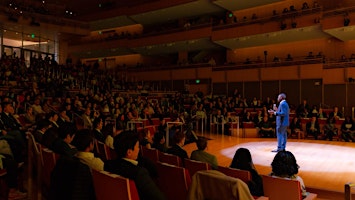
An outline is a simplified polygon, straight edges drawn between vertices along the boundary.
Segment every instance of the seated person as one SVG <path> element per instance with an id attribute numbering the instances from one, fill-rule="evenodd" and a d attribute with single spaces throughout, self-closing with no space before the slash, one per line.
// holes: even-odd
<path id="1" fill-rule="evenodd" d="M 336 121 L 337 119 L 338 121 L 338 119 L 343 117 L 342 113 L 340 113 L 338 108 L 336 105 L 333 109 L 333 113 L 332 111 L 329 115 L 329 117 L 334 117 Z"/>
<path id="2" fill-rule="evenodd" d="M 140 141 L 140 145 L 149 149 L 152 147 L 153 142 L 150 131 L 149 129 L 144 129 L 142 137 L 143 137 Z"/>
<path id="3" fill-rule="evenodd" d="M 261 137 L 265 137 L 270 138 L 274 137 L 275 135 L 272 125 L 272 124 L 269 119 L 267 114 L 265 114 L 264 118 L 263 116 L 263 121 L 261 121 L 258 125 L 259 130 L 259 134 Z"/>
<path id="4" fill-rule="evenodd" d="M 196 142 L 196 143 L 198 150 L 194 150 L 191 154 L 191 159 L 203 162 L 205 162 L 211 165 L 212 169 L 217 169 L 218 167 L 217 159 L 216 156 L 209 153 L 204 150 L 207 148 L 207 139 L 203 138 L 199 138 Z"/>
<path id="5" fill-rule="evenodd" d="M 307 136 L 308 135 L 313 135 L 316 141 L 318 139 L 318 135 L 320 135 L 320 127 L 318 121 L 316 117 L 312 117 L 311 120 L 312 121 L 307 122 L 306 127 Z"/>
<path id="6" fill-rule="evenodd" d="M 76 128 L 74 124 L 68 122 L 60 126 L 58 133 L 58 138 L 57 138 L 53 141 L 52 148 L 53 151 L 63 156 L 73 157 L 77 152 L 77 150 L 71 143 L 73 140 L 76 132 Z"/>
<path id="7" fill-rule="evenodd" d="M 44 119 L 41 120 L 37 123 L 36 130 L 33 134 L 34 137 L 37 142 L 42 144 L 42 139 L 44 134 L 49 127 L 50 129 L 50 122 L 48 120 Z"/>
<path id="8" fill-rule="evenodd" d="M 233 168 L 242 170 L 246 170 L 250 172 L 252 177 L 251 176 L 252 179 L 250 183 L 248 183 L 248 185 L 250 192 L 253 196 L 263 196 L 264 192 L 263 191 L 263 187 L 262 178 L 258 173 L 253 163 L 251 155 L 249 150 L 244 148 L 239 148 L 235 153 L 233 159 L 231 163 L 230 168 Z"/>
<path id="9" fill-rule="evenodd" d="M 118 128 L 121 130 L 115 130 L 114 125 L 112 124 L 108 124 L 103 128 L 102 132 L 104 136 L 105 140 L 105 144 L 112 149 L 114 149 L 113 142 L 114 144 L 114 137 L 119 134 L 123 131 L 120 126 Z"/>
<path id="10" fill-rule="evenodd" d="M 328 118 L 326 122 L 326 123 L 323 128 L 324 128 L 325 139 L 329 139 L 331 142 L 333 138 L 333 136 L 338 134 L 338 130 L 335 126 L 335 119 L 334 117 L 332 118 Z"/>
<path id="11" fill-rule="evenodd" d="M 185 143 L 185 134 L 180 131 L 179 131 L 175 133 L 173 139 L 174 145 L 173 143 L 172 147 L 167 150 L 167 153 L 175 155 L 180 157 L 183 163 L 185 158 L 189 158 L 187 153 L 183 148 L 183 147 Z"/>
<path id="12" fill-rule="evenodd" d="M 226 118 L 222 115 L 221 110 L 217 110 L 217 114 L 213 117 L 213 121 L 217 126 L 218 134 L 222 134 L 222 126 L 224 130 L 224 134 L 229 134 L 228 131 L 228 129 L 226 125 L 225 119 Z"/>
<path id="13" fill-rule="evenodd" d="M 94 137 L 89 129 L 82 129 L 78 131 L 77 132 L 73 141 L 73 145 L 77 148 L 78 152 L 75 156 L 79 159 L 81 163 L 85 164 L 91 168 L 92 169 L 96 169 L 94 170 L 100 171 L 104 170 L 104 165 L 103 161 L 99 158 L 94 157 L 94 152 L 93 154 L 94 146 Z"/>
<path id="14" fill-rule="evenodd" d="M 152 147 L 160 151 L 165 153 L 167 150 L 165 139 L 164 133 L 160 132 L 159 132 L 155 133 L 155 134 L 153 138 L 153 143 Z"/>
<path id="15" fill-rule="evenodd" d="M 299 117 L 294 117 L 291 122 L 289 126 L 291 133 L 289 134 L 294 135 L 298 135 L 299 132 L 303 138 L 304 137 L 301 124 L 301 121 Z"/>
<path id="16" fill-rule="evenodd" d="M 271 164 L 272 168 L 272 172 L 270 174 L 271 176 L 280 177 L 286 179 L 296 180 L 300 182 L 302 196 L 305 197 L 307 196 L 306 188 L 302 178 L 296 174 L 298 174 L 298 169 L 299 167 L 294 156 L 291 152 L 287 151 L 279 151 L 275 156 Z"/>
<path id="17" fill-rule="evenodd" d="M 354 137 L 355 129 L 355 125 L 353 121 L 350 116 L 347 116 L 341 126 L 342 138 L 347 142 L 349 142 L 351 140 L 353 142 L 355 141 Z"/>
<path id="18" fill-rule="evenodd" d="M 123 132 L 115 137 L 114 142 L 114 148 L 117 154 L 117 159 L 113 160 L 109 160 L 104 163 L 104 170 L 112 173 L 117 174 L 130 179 L 134 181 L 139 195 L 140 199 L 145 199 L 164 200 L 165 198 L 163 194 L 156 185 L 149 174 L 146 168 L 142 167 L 137 160 L 139 152 L 139 142 L 138 135 L 134 133 L 128 132 Z"/>
<path id="19" fill-rule="evenodd" d="M 5 182 L 7 185 L 9 189 L 8 200 L 15 199 L 23 199 L 27 197 L 27 194 L 22 192 L 18 189 L 18 172 L 19 172 L 18 168 L 18 164 L 11 154 L 11 150 L 9 146 L 5 139 L 1 142 L 2 138 L 1 140 L 0 138 L 0 145 L 2 149 L 6 144 L 8 146 L 7 148 L 9 152 L 10 153 L 5 154 L 5 152 L 0 153 L 0 160 L 2 164 L 2 168 L 0 168 L 1 169 L 6 169 L 7 174 L 5 176 Z"/>

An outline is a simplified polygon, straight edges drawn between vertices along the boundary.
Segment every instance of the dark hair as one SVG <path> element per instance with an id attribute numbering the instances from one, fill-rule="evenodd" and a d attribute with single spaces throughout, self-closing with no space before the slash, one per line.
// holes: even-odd
<path id="1" fill-rule="evenodd" d="M 205 150 L 207 146 L 207 139 L 203 138 L 199 138 L 196 142 L 197 148 L 200 150 Z"/>
<path id="2" fill-rule="evenodd" d="M 185 134 L 182 132 L 177 130 L 174 135 L 173 138 L 174 144 L 177 144 L 182 141 L 183 138 L 185 138 Z"/>
<path id="3" fill-rule="evenodd" d="M 133 150 L 137 142 L 139 142 L 139 139 L 138 134 L 132 131 L 125 131 L 127 132 L 122 132 L 122 133 L 114 137 L 114 148 L 117 154 L 118 158 L 123 158 L 126 156 L 127 152 L 129 149 Z"/>
<path id="4" fill-rule="evenodd" d="M 77 131 L 75 135 L 74 139 L 72 143 L 77 149 L 79 151 L 85 151 L 86 148 L 90 146 L 90 144 L 94 142 L 94 137 L 92 133 L 89 129 L 82 129 L 78 131 Z"/>
<path id="5" fill-rule="evenodd" d="M 109 135 L 112 136 L 113 136 L 113 131 L 114 125 L 110 123 L 108 124 L 106 124 L 103 128 L 102 132 L 105 138 Z"/>
<path id="6" fill-rule="evenodd" d="M 102 118 L 95 118 L 93 122 L 93 128 L 96 128 L 98 125 L 102 120 Z"/>
<path id="7" fill-rule="evenodd" d="M 69 122 L 66 122 L 62 124 L 59 128 L 58 137 L 62 139 L 65 139 L 69 133 L 70 137 L 71 136 L 75 134 L 77 129 L 76 128 L 74 124 Z"/>
<path id="8" fill-rule="evenodd" d="M 254 166 L 252 160 L 251 154 L 249 150 L 245 148 L 239 148 L 235 153 L 232 161 L 230 167 L 233 168 L 244 170 L 247 170 L 254 169 Z"/>
<path id="9" fill-rule="evenodd" d="M 53 111 L 51 113 L 50 111 L 47 115 L 46 113 L 46 119 L 48 119 L 56 115 L 57 115 L 59 114 Z"/>
<path id="10" fill-rule="evenodd" d="M 279 151 L 275 156 L 271 164 L 272 168 L 272 171 L 275 176 L 279 176 L 283 177 L 288 176 L 288 177 L 294 175 L 298 173 L 298 169 L 299 167 L 293 154 L 289 151 Z"/>

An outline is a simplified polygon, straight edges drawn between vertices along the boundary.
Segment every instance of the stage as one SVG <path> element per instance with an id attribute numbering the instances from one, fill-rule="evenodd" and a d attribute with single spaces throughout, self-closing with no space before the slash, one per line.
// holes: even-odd
<path id="1" fill-rule="evenodd" d="M 299 167 L 299 174 L 303 179 L 307 188 L 326 190 L 344 193 L 344 184 L 350 182 L 355 182 L 355 143 L 317 140 L 288 139 L 286 150 L 291 151 L 295 156 Z M 260 174 L 267 174 L 271 172 L 271 163 L 276 153 L 271 152 L 271 150 L 275 149 L 277 144 L 276 139 L 252 138 L 240 138 L 233 136 L 226 136 L 210 134 L 204 134 L 203 136 L 212 139 L 208 141 L 207 152 L 211 153 L 217 156 L 218 164 L 222 166 L 229 166 L 236 150 L 241 147 L 248 148 L 252 155 L 253 161 L 257 169 Z M 196 144 L 192 143 L 184 146 L 190 156 L 193 150 L 197 149 Z"/>

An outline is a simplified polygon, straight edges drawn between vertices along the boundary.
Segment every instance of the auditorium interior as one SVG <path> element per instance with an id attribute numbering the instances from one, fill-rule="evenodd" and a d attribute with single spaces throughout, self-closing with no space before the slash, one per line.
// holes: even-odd
<path id="1" fill-rule="evenodd" d="M 341 134 L 343 117 L 355 118 L 355 2 L 351 0 L 254 0 L 250 1 L 236 0 L 85 0 L 0 0 L 0 92 L 3 106 L 8 93 L 18 97 L 36 96 L 45 93 L 50 110 L 60 112 L 59 102 L 64 104 L 68 97 L 73 102 L 81 101 L 84 105 L 85 98 L 80 99 L 104 88 L 106 93 L 97 94 L 98 99 L 110 100 L 120 96 L 129 102 L 145 98 L 149 102 L 171 105 L 173 100 L 184 97 L 188 99 L 182 107 L 192 113 L 193 108 L 198 110 L 196 105 L 228 102 L 237 98 L 234 114 L 239 115 L 238 120 L 229 126 L 222 125 L 228 133 L 218 134 L 212 115 L 207 115 L 193 125 L 196 136 L 208 139 L 209 147 L 206 151 L 216 155 L 220 166 L 229 166 L 236 149 L 240 147 L 250 148 L 257 171 L 264 176 L 271 171 L 270 165 L 274 154 L 270 152 L 276 143 L 276 138 L 261 138 L 257 127 L 244 124 L 241 112 L 250 112 L 253 117 L 263 108 L 250 106 L 255 102 L 276 99 L 281 92 L 286 93 L 293 117 L 298 117 L 297 109 L 305 100 L 310 107 L 321 108 L 329 115 L 336 106 L 343 115 L 336 123 L 340 137 L 334 136 L 337 141 L 317 140 L 301 133 L 289 139 L 290 148 L 301 162 L 300 173 L 309 192 L 318 194 L 318 199 L 350 199 L 355 197 L 351 182 L 355 180 L 355 169 L 341 168 L 334 170 L 327 166 L 354 165 L 351 156 L 355 148 L 355 143 L 345 141 Z M 36 178 L 37 173 L 51 173 L 44 169 L 36 170 L 42 163 L 36 153 L 28 153 L 23 176 L 23 190 L 27 192 L 27 199 L 48 199 L 46 180 L 42 183 L 42 178 Z M 154 116 L 155 121 L 150 118 L 142 122 L 124 122 L 142 131 L 157 132 L 160 117 Z M 81 128 L 86 126 L 81 118 L 86 108 L 80 108 L 82 113 L 73 113 L 71 121 Z M 31 137 L 27 135 L 28 151 L 41 151 Z M 189 155 L 196 148 L 194 142 L 184 146 Z M 101 114 L 112 113 L 108 104 L 102 105 Z M 300 120 L 305 130 L 311 114 Z M 9 198 L 7 192 L 0 189 L 0 200 Z M 4 174 L 0 167 L 0 185 L 4 184 Z M 327 123 L 323 117 L 319 122 L 322 128 Z M 138 195 L 129 193 L 128 199 L 135 199 Z M 189 104 L 196 99 L 201 102 L 195 105 Z M 46 88 L 45 92 L 38 90 L 39 86 Z M 328 152 L 320 155 L 319 151 Z M 28 130 L 36 129 L 27 126 Z"/>

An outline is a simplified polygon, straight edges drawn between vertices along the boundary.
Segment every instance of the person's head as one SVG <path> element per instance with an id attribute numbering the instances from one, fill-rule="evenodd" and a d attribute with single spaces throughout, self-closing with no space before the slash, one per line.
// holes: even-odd
<path id="1" fill-rule="evenodd" d="M 275 156 L 271 164 L 272 168 L 272 171 L 275 176 L 286 177 L 288 177 L 294 175 L 298 173 L 298 169 L 299 167 L 296 161 L 295 157 L 291 152 L 287 151 L 279 151 Z"/>
<path id="2" fill-rule="evenodd" d="M 286 94 L 282 93 L 281 92 L 278 96 L 278 102 L 280 102 L 285 99 L 286 99 Z"/>
<path id="3" fill-rule="evenodd" d="M 65 142 L 70 143 L 71 143 L 74 137 L 77 130 L 74 124 L 69 122 L 65 122 L 64 124 L 60 126 L 58 133 L 58 137 L 64 140 Z"/>
<path id="4" fill-rule="evenodd" d="M 114 140 L 114 148 L 117 154 L 118 158 L 126 158 L 134 160 L 137 160 L 139 152 L 139 137 L 137 133 L 131 132 L 123 132 L 115 137 Z"/>
<path id="5" fill-rule="evenodd" d="M 196 143 L 198 150 L 205 150 L 207 147 L 207 139 L 203 138 L 199 138 L 196 142 Z"/>
<path id="6" fill-rule="evenodd" d="M 11 103 L 7 102 L 6 101 L 3 105 L 3 111 L 6 113 L 13 114 L 14 113 L 14 109 Z"/>
<path id="7" fill-rule="evenodd" d="M 72 143 L 77 149 L 78 151 L 85 152 L 92 152 L 94 148 L 94 137 L 92 133 L 89 129 L 82 129 L 78 131 L 77 131 L 75 135 L 75 137 Z"/>
<path id="8" fill-rule="evenodd" d="M 103 122 L 101 118 L 95 118 L 93 122 L 93 126 L 96 130 L 97 129 L 101 130 L 103 126 Z"/>
<path id="9" fill-rule="evenodd" d="M 176 131 L 175 135 L 174 133 L 173 139 L 174 143 L 181 146 L 184 145 L 185 141 L 185 135 L 184 133 L 180 131 Z"/>
<path id="10" fill-rule="evenodd" d="M 235 168 L 244 170 L 248 170 L 254 168 L 250 151 L 248 149 L 244 148 L 240 148 L 236 151 L 230 166 L 231 168 Z"/>
<path id="11" fill-rule="evenodd" d="M 52 121 L 56 122 L 58 119 L 58 114 L 55 112 L 51 112 L 49 113 L 48 113 L 46 118 L 51 121 Z"/>
<path id="12" fill-rule="evenodd" d="M 33 114 L 33 109 L 30 105 L 28 108 L 27 106 L 26 112 L 29 114 Z"/>
<path id="13" fill-rule="evenodd" d="M 338 112 L 338 107 L 336 105 L 334 108 L 334 112 Z"/>

